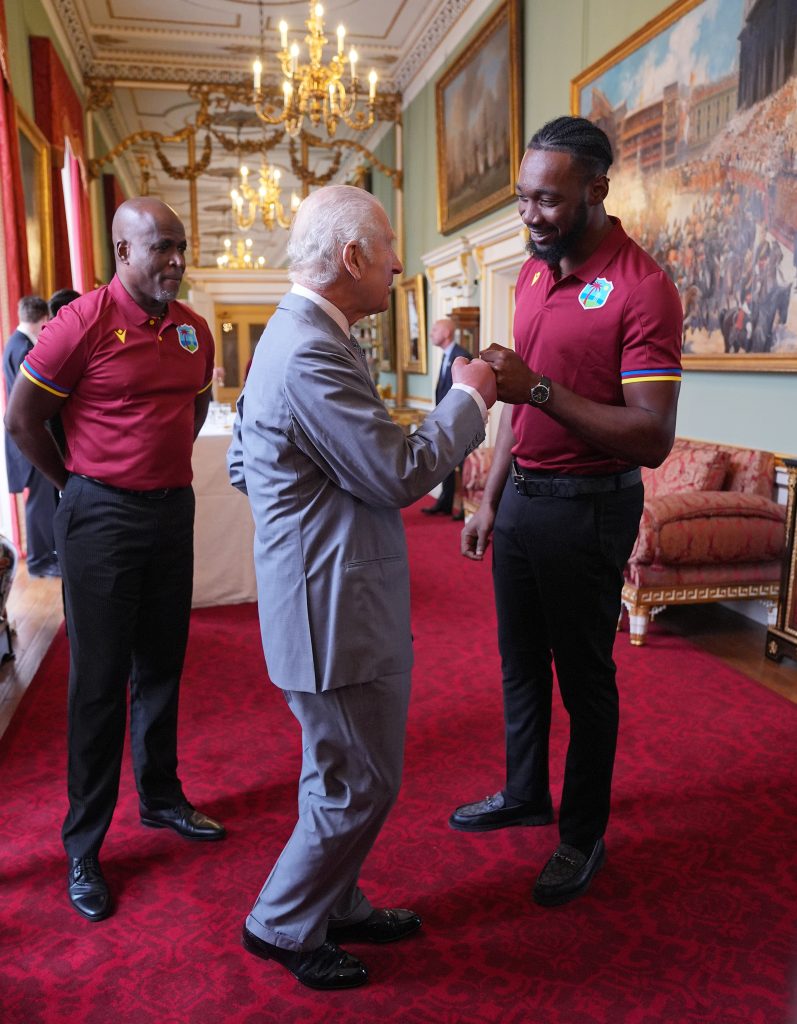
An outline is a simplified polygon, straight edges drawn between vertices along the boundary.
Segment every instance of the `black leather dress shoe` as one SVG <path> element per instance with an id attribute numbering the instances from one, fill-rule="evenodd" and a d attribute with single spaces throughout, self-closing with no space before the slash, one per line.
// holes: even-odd
<path id="1" fill-rule="evenodd" d="M 71 858 L 68 876 L 68 896 L 76 911 L 89 920 L 98 921 L 105 919 L 111 913 L 110 894 L 97 858 L 92 856 L 79 858 Z"/>
<path id="2" fill-rule="evenodd" d="M 367 919 L 354 924 L 341 926 L 329 925 L 327 936 L 335 941 L 383 943 L 387 943 L 400 940 L 416 932 L 421 926 L 422 922 L 420 917 L 412 911 L 403 909 L 374 909 Z"/>
<path id="3" fill-rule="evenodd" d="M 465 520 L 465 515 L 463 511 L 452 514 L 453 521 L 460 522 Z"/>
<path id="4" fill-rule="evenodd" d="M 543 906 L 555 906 L 563 904 L 579 896 L 587 890 L 593 877 L 605 861 L 605 846 L 602 838 L 596 842 L 588 858 L 583 852 L 566 844 L 560 844 L 545 866 L 537 880 L 533 892 L 533 901 Z"/>
<path id="5" fill-rule="evenodd" d="M 140 808 L 141 822 L 145 826 L 155 828 L 170 828 L 185 838 L 193 840 L 209 841 L 222 840 L 226 835 L 226 829 L 219 823 L 197 810 L 190 803 L 186 802 L 174 808 L 153 810 Z"/>
<path id="6" fill-rule="evenodd" d="M 363 963 L 340 948 L 333 942 L 327 941 L 318 949 L 307 952 L 301 952 L 284 949 L 259 938 L 243 926 L 242 943 L 247 951 L 265 960 L 272 960 L 284 967 L 305 986 L 320 990 L 331 990 L 352 988 L 364 984 L 368 979 L 367 971 Z"/>
<path id="7" fill-rule="evenodd" d="M 503 791 L 499 792 L 478 802 L 462 805 L 455 810 L 449 819 L 449 824 L 452 829 L 463 831 L 478 832 L 498 829 L 514 825 L 543 826 L 551 823 L 554 819 L 552 805 L 549 796 L 548 803 L 541 808 L 524 803 L 507 806 Z"/>
<path id="8" fill-rule="evenodd" d="M 28 566 L 28 575 L 33 578 L 61 577 L 61 571 L 58 561 L 52 561 L 40 565 Z"/>
<path id="9" fill-rule="evenodd" d="M 451 509 L 446 509 L 434 504 L 433 506 L 427 507 L 421 509 L 422 514 L 429 515 L 451 515 Z"/>

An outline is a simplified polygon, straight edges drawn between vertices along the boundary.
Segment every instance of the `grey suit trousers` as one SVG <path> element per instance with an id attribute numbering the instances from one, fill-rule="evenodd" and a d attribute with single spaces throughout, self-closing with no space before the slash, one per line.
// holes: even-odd
<path id="1" fill-rule="evenodd" d="M 302 728 L 303 755 L 297 825 L 265 883 L 245 925 L 259 938 L 285 949 L 309 952 L 324 943 L 328 924 L 354 924 L 367 918 L 373 909 L 358 885 L 359 871 L 399 793 L 403 768 L 404 740 L 410 692 L 409 671 L 369 682 L 315 693 L 283 690 L 288 704 Z"/>

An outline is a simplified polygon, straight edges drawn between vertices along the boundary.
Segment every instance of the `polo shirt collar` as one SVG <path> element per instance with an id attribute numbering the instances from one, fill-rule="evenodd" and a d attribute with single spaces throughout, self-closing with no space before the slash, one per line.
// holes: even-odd
<path id="1" fill-rule="evenodd" d="M 128 293 L 118 276 L 114 275 L 108 287 L 109 292 L 129 323 L 136 325 L 143 325 L 154 319 L 160 319 L 142 308 Z M 168 303 L 166 312 L 162 319 L 163 326 L 175 322 L 171 314 L 172 303 Z"/>

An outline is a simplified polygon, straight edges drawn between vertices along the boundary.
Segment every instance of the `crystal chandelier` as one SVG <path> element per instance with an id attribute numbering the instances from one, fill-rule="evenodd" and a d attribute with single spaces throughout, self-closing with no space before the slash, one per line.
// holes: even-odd
<path id="1" fill-rule="evenodd" d="M 328 40 L 324 34 L 323 5 L 310 0 L 305 40 L 309 53 L 309 63 L 299 63 L 300 48 L 297 43 L 288 44 L 288 25 L 284 20 L 279 23 L 281 47 L 277 55 L 284 76 L 282 86 L 283 102 L 281 111 L 265 98 L 262 86 L 263 62 L 263 4 L 259 0 L 261 43 L 261 55 L 253 63 L 254 102 L 256 113 L 265 124 L 283 124 L 289 135 L 296 136 L 301 132 L 305 116 L 315 127 L 323 123 L 329 136 L 334 136 L 340 119 L 351 129 L 364 131 L 374 124 L 377 76 L 373 68 L 368 77 L 369 87 L 367 104 L 361 91 L 357 71 L 358 54 L 352 46 L 347 59 L 344 55 L 345 28 L 340 24 L 337 29 L 337 51 L 327 64 L 322 63 L 323 50 Z M 347 62 L 349 66 L 349 86 L 344 85 L 343 78 Z M 362 96 L 363 106 L 357 109 Z"/>
<path id="2" fill-rule="evenodd" d="M 251 238 L 241 239 L 236 240 L 235 252 L 233 250 L 231 238 L 225 238 L 223 242 L 224 250 L 216 259 L 217 265 L 220 269 L 242 270 L 247 269 L 257 269 L 265 267 L 266 261 L 262 255 L 256 258 L 252 255 L 253 242 Z"/>
<path id="3" fill-rule="evenodd" d="M 230 194 L 233 216 L 238 227 L 245 231 L 251 228 L 259 212 L 263 224 L 268 230 L 272 230 L 277 226 L 288 229 L 301 201 L 296 193 L 292 192 L 290 213 L 286 213 L 281 200 L 280 191 L 280 170 L 264 163 L 260 166 L 259 176 L 260 184 L 257 190 L 249 184 L 249 169 L 244 165 L 240 165 L 238 186 L 231 189 Z"/>

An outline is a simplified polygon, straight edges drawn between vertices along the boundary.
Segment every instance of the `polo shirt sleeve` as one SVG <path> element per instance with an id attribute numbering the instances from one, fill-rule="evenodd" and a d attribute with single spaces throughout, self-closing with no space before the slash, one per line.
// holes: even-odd
<path id="1" fill-rule="evenodd" d="M 21 372 L 33 383 L 56 396 L 67 399 L 84 374 L 88 360 L 89 345 L 86 333 L 86 326 L 78 313 L 69 306 L 65 306 L 57 318 L 46 323 L 35 345 L 22 364 Z"/>
<path id="2" fill-rule="evenodd" d="M 202 387 L 199 389 L 198 394 L 202 394 L 211 387 L 213 371 L 215 363 L 215 344 L 214 339 L 207 322 L 203 318 L 198 318 L 197 328 L 198 336 L 200 337 L 206 366 Z"/>
<path id="3" fill-rule="evenodd" d="M 624 313 L 623 345 L 621 355 L 621 377 L 623 386 L 648 381 L 681 381 L 682 308 L 677 290 L 667 275 L 661 270 L 645 276 L 629 295 Z"/>

